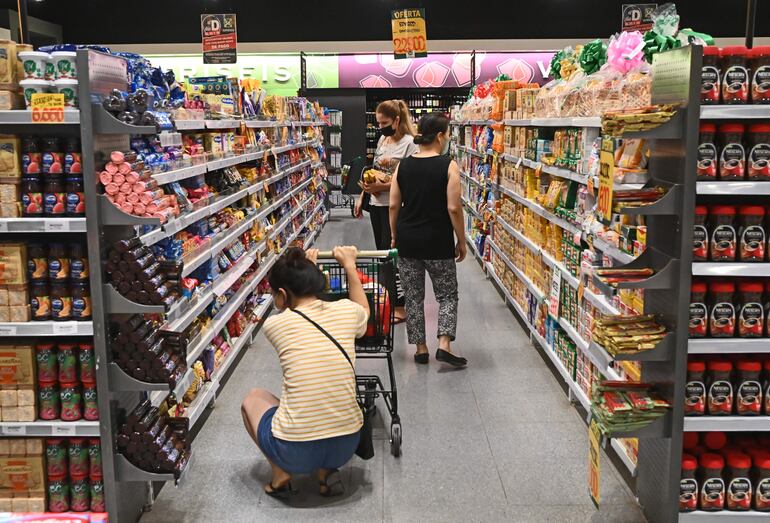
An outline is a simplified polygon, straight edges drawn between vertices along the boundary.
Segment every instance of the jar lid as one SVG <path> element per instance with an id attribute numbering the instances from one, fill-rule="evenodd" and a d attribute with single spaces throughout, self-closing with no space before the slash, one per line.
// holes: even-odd
<path id="1" fill-rule="evenodd" d="M 729 361 L 715 360 L 713 361 L 709 361 L 707 366 L 710 371 L 715 371 L 728 372 L 732 371 L 733 367 L 732 363 Z M 717 434 L 716 432 L 711 434 Z"/>
<path id="2" fill-rule="evenodd" d="M 744 46 L 727 46 L 721 49 L 721 56 L 727 56 L 731 55 L 734 56 L 744 56 L 748 53 L 748 49 Z"/>
<path id="3" fill-rule="evenodd" d="M 700 456 L 700 463 L 701 467 L 705 468 L 714 469 L 720 469 L 724 468 L 724 459 L 721 455 L 712 453 L 706 453 Z"/>
<path id="4" fill-rule="evenodd" d="M 764 56 L 770 56 L 770 46 L 758 46 L 751 49 L 751 56 L 755 58 L 757 57 Z M 705 55 L 705 51 L 704 49 L 704 53 Z"/>
<path id="5" fill-rule="evenodd" d="M 682 470 L 693 471 L 697 469 L 698 465 L 697 460 L 694 456 L 687 454 L 682 454 Z"/>
<path id="6" fill-rule="evenodd" d="M 63 439 L 57 438 L 49 438 L 51 439 L 46 439 L 46 444 L 55 445 L 61 444 L 63 441 Z"/>
<path id="7" fill-rule="evenodd" d="M 757 124 L 753 124 L 749 126 L 749 132 L 754 133 L 770 133 L 770 124 L 766 123 L 761 123 Z"/>
<path id="8" fill-rule="evenodd" d="M 733 468 L 746 469 L 751 468 L 751 457 L 745 454 L 741 453 L 731 453 L 728 458 L 728 462 L 729 466 Z"/>
<path id="9" fill-rule="evenodd" d="M 735 206 L 723 205 L 714 205 L 709 208 L 709 212 L 713 214 L 728 215 L 736 215 L 736 210 Z"/>
<path id="10" fill-rule="evenodd" d="M 709 288 L 710 292 L 731 293 L 735 291 L 735 284 L 730 281 L 718 281 L 710 283 Z"/>
<path id="11" fill-rule="evenodd" d="M 52 343 L 45 343 L 43 344 L 36 344 L 35 347 L 36 350 L 51 350 L 56 346 Z"/>
<path id="12" fill-rule="evenodd" d="M 741 292 L 750 292 L 759 293 L 763 292 L 765 285 L 760 281 L 743 281 L 738 284 L 738 290 Z"/>
<path id="13" fill-rule="evenodd" d="M 65 388 L 70 388 L 75 387 L 79 385 L 79 381 L 72 381 L 64 382 L 66 381 L 62 381 L 59 383 L 62 388 L 67 387 Z"/>
<path id="14" fill-rule="evenodd" d="M 755 464 L 757 468 L 766 469 L 770 469 L 770 454 L 766 454 L 766 455 L 756 457 L 755 460 Z"/>
<path id="15" fill-rule="evenodd" d="M 707 290 L 707 286 L 705 282 L 701 281 L 693 281 L 691 284 L 691 292 L 694 293 L 705 293 Z"/>
<path id="16" fill-rule="evenodd" d="M 704 56 L 719 56 L 721 52 L 720 48 L 716 46 L 707 46 L 703 48 L 703 52 Z"/>
<path id="17" fill-rule="evenodd" d="M 738 370 L 742 371 L 753 372 L 759 372 L 762 370 L 762 366 L 760 362 L 755 360 L 739 360 L 736 365 Z"/>
<path id="18" fill-rule="evenodd" d="M 764 207 L 756 205 L 748 205 L 739 207 L 739 215 L 760 216 L 765 216 L 765 211 Z"/>
<path id="19" fill-rule="evenodd" d="M 698 360 L 693 361 L 689 361 L 687 365 L 687 372 L 701 372 L 705 371 L 706 367 L 705 362 Z"/>
<path id="20" fill-rule="evenodd" d="M 695 208 L 695 214 L 698 215 L 707 215 L 708 213 L 708 207 L 705 205 L 697 205 Z"/>
<path id="21" fill-rule="evenodd" d="M 707 432 L 704 437 L 704 442 L 707 447 L 712 450 L 718 450 L 722 448 L 726 445 L 727 441 L 727 435 L 723 432 L 715 432 Z"/>
<path id="22" fill-rule="evenodd" d="M 683 447 L 686 449 L 694 449 L 698 445 L 699 439 L 699 434 L 696 432 L 684 432 L 683 435 Z"/>
<path id="23" fill-rule="evenodd" d="M 701 122 L 699 127 L 699 131 L 702 132 L 709 132 L 713 133 L 716 132 L 716 124 L 707 122 Z"/>
<path id="24" fill-rule="evenodd" d="M 768 359 L 764 361 L 764 369 L 770 371 L 770 359 Z"/>
<path id="25" fill-rule="evenodd" d="M 719 126 L 719 132 L 726 133 L 743 133 L 745 130 L 745 126 L 740 123 L 727 123 Z"/>

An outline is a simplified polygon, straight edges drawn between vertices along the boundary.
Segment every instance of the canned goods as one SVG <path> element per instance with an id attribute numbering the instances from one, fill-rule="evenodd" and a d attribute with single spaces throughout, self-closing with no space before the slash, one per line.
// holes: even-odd
<path id="1" fill-rule="evenodd" d="M 83 417 L 82 408 L 82 400 L 80 386 L 77 382 L 62 382 L 60 391 L 61 405 L 61 419 L 64 421 L 74 421 L 79 420 Z"/>
<path id="2" fill-rule="evenodd" d="M 89 472 L 89 450 L 87 440 L 83 438 L 71 438 L 69 441 L 68 456 L 69 454 L 69 473 L 71 477 L 78 477 L 87 476 Z"/>
<path id="3" fill-rule="evenodd" d="M 47 473 L 48 477 L 66 475 L 68 471 L 67 451 L 63 440 L 59 439 L 48 439 L 46 442 L 46 451 Z"/>
<path id="4" fill-rule="evenodd" d="M 55 382 L 41 382 L 38 383 L 38 391 L 39 409 L 38 414 L 40 419 L 47 420 L 54 420 L 59 418 L 60 410 L 58 387 Z"/>
<path id="5" fill-rule="evenodd" d="M 77 382 L 77 357 L 75 352 L 76 346 L 75 344 L 60 344 L 57 356 L 58 366 L 59 366 L 58 375 L 59 382 Z"/>

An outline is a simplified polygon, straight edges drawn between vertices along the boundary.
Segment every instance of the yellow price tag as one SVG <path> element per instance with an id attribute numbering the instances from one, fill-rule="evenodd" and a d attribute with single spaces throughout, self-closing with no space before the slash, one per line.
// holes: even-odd
<path id="1" fill-rule="evenodd" d="M 427 57 L 427 36 L 425 16 L 425 9 L 401 9 L 391 11 L 392 38 L 395 59 L 422 57 Z"/>
<path id="2" fill-rule="evenodd" d="M 64 122 L 64 112 L 65 102 L 63 93 L 33 93 L 31 96 L 31 103 L 32 123 L 47 124 L 56 124 Z"/>
<path id="3" fill-rule="evenodd" d="M 589 460 L 588 483 L 589 493 L 594 504 L 598 507 L 600 502 L 601 452 L 600 446 L 602 437 L 597 422 L 592 418 L 588 427 L 589 447 Z"/>
<path id="4" fill-rule="evenodd" d="M 612 215 L 612 205 L 614 178 L 614 139 L 610 138 L 606 138 L 602 140 L 602 146 L 600 156 L 599 185 L 599 190 L 597 200 L 597 214 L 599 218 L 606 222 L 610 222 Z"/>

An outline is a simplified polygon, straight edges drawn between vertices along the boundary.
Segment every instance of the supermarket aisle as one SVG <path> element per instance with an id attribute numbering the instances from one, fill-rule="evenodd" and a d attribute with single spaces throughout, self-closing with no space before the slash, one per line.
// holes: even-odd
<path id="1" fill-rule="evenodd" d="M 414 366 L 403 328 L 398 328 L 395 353 L 404 437 L 403 457 L 395 460 L 389 453 L 386 432 L 380 431 L 376 457 L 367 463 L 356 458 L 344 469 L 347 491 L 343 498 L 328 500 L 318 496 L 315 480 L 300 477 L 294 484 L 302 491 L 288 506 L 263 494 L 262 486 L 269 476 L 269 467 L 243 430 L 239 408 L 242 398 L 253 386 L 265 386 L 280 392 L 280 371 L 275 353 L 261 335 L 245 355 L 219 397 L 215 407 L 193 444 L 196 456 L 187 483 L 177 489 L 169 485 L 161 493 L 152 512 L 141 518 L 146 523 L 226 521 L 249 522 L 285 520 L 396 521 L 636 522 L 645 520 L 605 455 L 602 470 L 602 509 L 596 512 L 587 495 L 587 429 L 548 368 L 473 259 L 462 262 L 459 272 L 461 292 L 458 346 L 471 362 L 466 370 L 451 370 L 432 363 L 428 366 Z M 341 243 L 369 247 L 372 242 L 368 221 L 354 221 L 348 214 L 340 213 L 326 226 L 318 245 L 325 248 Z M 435 329 L 436 307 L 430 295 L 426 309 L 430 330 Z"/>

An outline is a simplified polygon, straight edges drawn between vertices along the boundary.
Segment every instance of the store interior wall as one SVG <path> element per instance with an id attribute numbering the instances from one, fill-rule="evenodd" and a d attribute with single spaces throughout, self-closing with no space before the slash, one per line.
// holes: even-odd
<path id="1" fill-rule="evenodd" d="M 314 100 L 318 100 L 321 105 L 334 108 L 342 111 L 342 164 L 348 163 L 357 156 L 366 156 L 366 141 L 365 134 L 361 132 L 344 132 L 344 128 L 357 129 L 366 129 L 366 94 L 364 89 L 310 89 L 303 92 L 304 96 Z"/>

